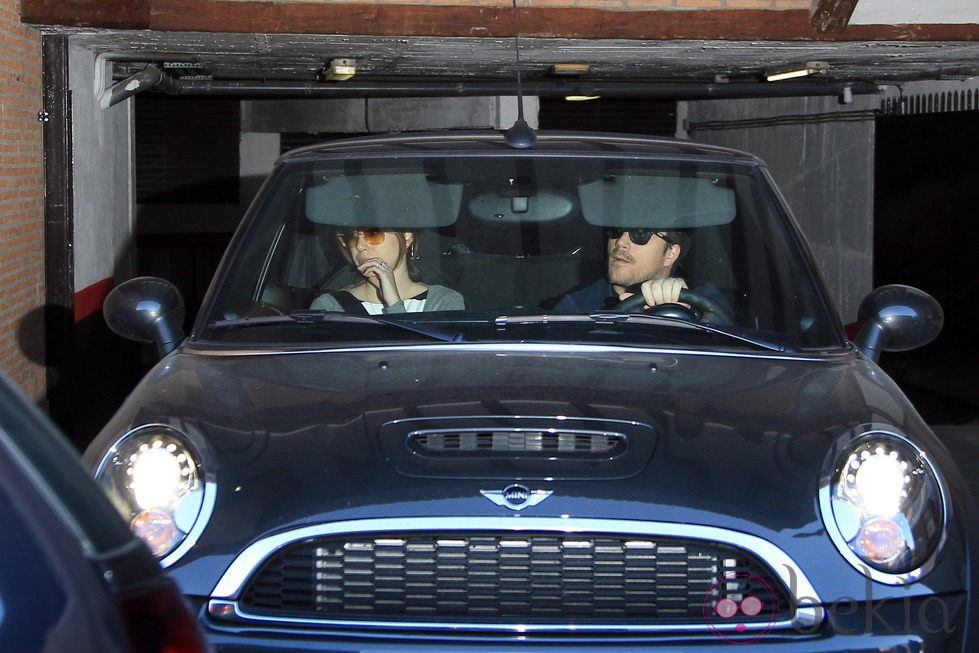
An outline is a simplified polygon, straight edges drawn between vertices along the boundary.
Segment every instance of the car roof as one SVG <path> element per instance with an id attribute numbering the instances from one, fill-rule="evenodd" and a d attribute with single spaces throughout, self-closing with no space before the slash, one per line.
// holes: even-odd
<path id="1" fill-rule="evenodd" d="M 754 165 L 763 165 L 757 156 L 735 149 L 698 143 L 674 137 L 597 132 L 545 131 L 535 132 L 535 141 L 530 148 L 519 148 L 509 145 L 504 132 L 493 130 L 461 130 L 453 131 L 413 132 L 344 138 L 294 149 L 282 155 L 278 161 L 306 160 L 318 156 L 369 156 L 399 154 L 428 154 L 435 153 L 456 155 L 498 153 L 557 154 L 608 155 L 637 154 L 731 160 Z"/>

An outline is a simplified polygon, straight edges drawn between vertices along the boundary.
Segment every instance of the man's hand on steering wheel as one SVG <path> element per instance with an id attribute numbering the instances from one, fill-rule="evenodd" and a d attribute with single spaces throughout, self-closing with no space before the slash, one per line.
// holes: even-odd
<path id="1" fill-rule="evenodd" d="M 660 305 L 667 304 L 675 304 L 680 303 L 680 294 L 682 290 L 687 289 L 687 285 L 684 279 L 675 277 L 667 277 L 665 278 L 657 278 L 645 281 L 640 284 L 638 294 L 641 294 L 645 301 L 645 307 L 650 308 Z M 619 299 L 624 299 L 621 295 Z"/>
<path id="2" fill-rule="evenodd" d="M 623 293 L 620 297 L 621 302 L 613 309 L 625 312 L 645 312 L 655 315 L 723 325 L 732 325 L 736 323 L 729 309 L 703 294 L 689 289 L 683 279 L 675 278 L 663 278 L 643 282 L 634 294 Z"/>

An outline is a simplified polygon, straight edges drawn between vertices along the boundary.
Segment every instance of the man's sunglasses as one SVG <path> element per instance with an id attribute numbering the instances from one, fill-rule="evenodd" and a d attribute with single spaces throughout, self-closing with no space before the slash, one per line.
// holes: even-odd
<path id="1" fill-rule="evenodd" d="M 627 232 L 631 241 L 635 244 L 641 246 L 646 245 L 654 235 L 664 240 L 669 245 L 675 244 L 673 240 L 669 238 L 666 232 L 660 230 L 650 229 L 633 229 L 625 230 L 618 228 L 605 228 L 606 238 L 615 240 L 619 239 L 623 234 Z"/>
<path id="2" fill-rule="evenodd" d="M 374 228 L 365 229 L 338 231 L 336 235 L 341 246 L 352 247 L 356 246 L 358 237 L 362 237 L 367 244 L 374 245 L 379 245 L 385 240 L 385 230 Z"/>

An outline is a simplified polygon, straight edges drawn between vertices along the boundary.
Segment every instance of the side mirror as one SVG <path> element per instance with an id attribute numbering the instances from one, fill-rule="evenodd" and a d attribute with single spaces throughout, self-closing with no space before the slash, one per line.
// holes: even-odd
<path id="1" fill-rule="evenodd" d="M 906 351 L 928 344 L 938 336 L 944 324 L 944 313 L 938 302 L 930 295 L 918 289 L 903 285 L 887 285 L 873 290 L 862 302 L 858 311 L 859 331 L 854 343 L 869 359 L 877 361 L 882 351 Z"/>
<path id="2" fill-rule="evenodd" d="M 155 343 L 161 358 L 176 348 L 184 336 L 182 327 L 185 316 L 185 307 L 181 294 L 173 284 L 166 280 L 154 277 L 138 277 L 120 284 L 109 293 L 103 305 L 103 316 L 110 329 L 121 337 L 140 342 Z"/>

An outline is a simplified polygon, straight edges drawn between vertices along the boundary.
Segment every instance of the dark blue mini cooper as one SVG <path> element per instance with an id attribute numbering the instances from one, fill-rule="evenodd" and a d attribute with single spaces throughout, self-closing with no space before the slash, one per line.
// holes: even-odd
<path id="1" fill-rule="evenodd" d="M 708 651 L 743 644 L 762 651 L 979 651 L 974 513 L 968 489 L 950 456 L 876 361 L 881 351 L 919 347 L 939 334 L 943 312 L 930 296 L 905 286 L 887 286 L 871 293 L 861 306 L 859 336 L 849 339 L 823 287 L 809 250 L 761 161 L 749 154 L 675 140 L 601 134 L 544 133 L 516 142 L 497 132 L 453 132 L 350 139 L 292 151 L 280 159 L 233 239 L 189 336 L 182 334 L 183 304 L 173 285 L 143 277 L 120 285 L 105 303 L 105 317 L 119 335 L 156 344 L 162 357 L 86 452 L 94 473 L 121 513 L 176 578 L 218 650 L 445 651 L 611 650 Z"/>

